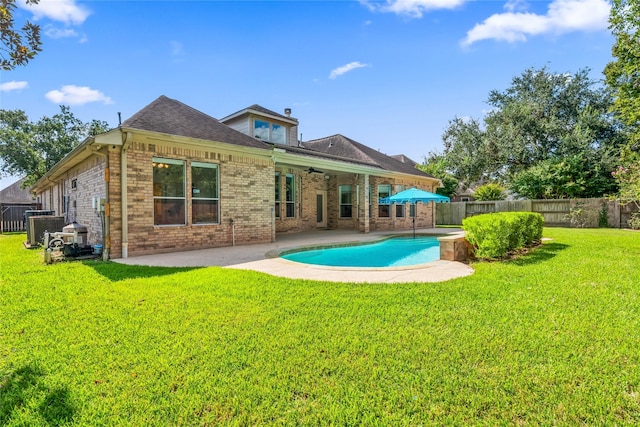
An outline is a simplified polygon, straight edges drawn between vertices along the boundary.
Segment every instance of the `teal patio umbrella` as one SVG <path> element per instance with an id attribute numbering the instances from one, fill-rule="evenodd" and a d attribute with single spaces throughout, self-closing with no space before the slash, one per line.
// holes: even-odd
<path id="1" fill-rule="evenodd" d="M 423 190 L 418 189 L 414 187 L 400 192 L 396 194 L 379 200 L 379 203 L 384 204 L 403 204 L 408 203 L 416 205 L 416 215 L 417 213 L 417 203 L 421 202 L 424 203 L 432 202 L 439 203 L 445 203 L 450 202 L 449 197 L 444 196 Z M 415 214 L 413 220 L 413 234 L 415 238 Z"/>

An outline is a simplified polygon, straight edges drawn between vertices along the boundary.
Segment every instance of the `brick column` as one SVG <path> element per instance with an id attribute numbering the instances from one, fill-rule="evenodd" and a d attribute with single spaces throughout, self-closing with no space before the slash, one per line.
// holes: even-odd
<path id="1" fill-rule="evenodd" d="M 369 220 L 370 220 L 368 211 L 370 202 L 369 197 L 369 187 L 370 183 L 368 174 L 364 174 L 359 177 L 359 184 L 360 198 L 359 196 L 360 204 L 358 213 L 359 231 L 363 233 L 369 233 L 370 229 Z"/>

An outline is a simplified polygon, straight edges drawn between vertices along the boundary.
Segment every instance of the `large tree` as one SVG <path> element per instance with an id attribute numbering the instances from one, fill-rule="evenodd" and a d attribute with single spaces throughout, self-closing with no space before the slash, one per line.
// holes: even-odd
<path id="1" fill-rule="evenodd" d="M 30 121 L 24 111 L 18 110 L 0 110 L 0 157 L 3 175 L 19 175 L 26 177 L 24 185 L 32 185 L 86 137 L 107 131 L 109 127 L 106 122 L 96 120 L 86 123 L 75 117 L 67 106 L 60 106 L 60 112 L 51 117 L 44 117 L 34 123 Z"/>
<path id="2" fill-rule="evenodd" d="M 640 151 L 640 0 L 613 0 L 610 18 L 610 28 L 616 40 L 612 49 L 614 60 L 607 65 L 605 69 L 606 82 L 614 91 L 615 101 L 613 105 L 613 110 L 616 114 L 628 127 L 629 142 L 623 155 L 629 156 Z"/>
<path id="3" fill-rule="evenodd" d="M 574 74 L 564 74 L 552 73 L 545 67 L 541 69 L 527 69 L 519 76 L 514 77 L 509 88 L 503 91 L 492 90 L 487 101 L 491 108 L 481 121 L 456 119 L 451 121 L 443 136 L 444 154 L 453 174 L 467 184 L 499 181 L 509 186 L 519 175 L 539 166 L 544 162 L 559 165 L 564 159 L 581 156 L 590 161 L 582 163 L 571 162 L 572 167 L 577 166 L 585 170 L 565 173 L 567 188 L 584 188 L 583 192 L 561 195 L 554 191 L 555 197 L 582 197 L 592 193 L 591 189 L 596 185 L 590 179 L 598 181 L 597 188 L 608 192 L 616 185 L 610 173 L 616 166 L 616 159 L 623 140 L 619 124 L 609 111 L 613 101 L 608 89 L 588 77 L 589 70 L 581 70 Z M 577 174 L 588 179 L 583 185 L 573 186 L 571 178 Z M 539 178 L 551 175 L 543 171 L 531 170 Z M 596 170 L 595 174 L 586 173 L 588 168 Z M 605 180 L 612 185 L 601 185 L 600 180 Z"/>
<path id="4" fill-rule="evenodd" d="M 37 53 L 41 51 L 40 27 L 28 21 L 20 28 L 16 28 L 13 16 L 16 10 L 16 0 L 0 0 L 0 67 L 4 70 L 11 70 L 18 66 L 24 65 L 34 58 Z M 26 5 L 39 3 L 39 0 L 25 0 Z"/>
<path id="5" fill-rule="evenodd" d="M 431 175 L 436 178 L 440 179 L 442 183 L 442 187 L 437 188 L 436 193 L 448 197 L 452 197 L 456 195 L 458 184 L 458 180 L 446 170 L 449 169 L 443 155 L 436 153 L 430 153 L 428 157 L 425 159 L 424 163 L 416 166 L 419 169 Z"/>

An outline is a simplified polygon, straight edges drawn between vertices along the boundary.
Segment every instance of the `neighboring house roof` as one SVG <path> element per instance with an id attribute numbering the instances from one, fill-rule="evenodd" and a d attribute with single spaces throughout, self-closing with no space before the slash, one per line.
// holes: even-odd
<path id="1" fill-rule="evenodd" d="M 245 114 L 258 113 L 258 115 L 271 116 L 271 117 L 294 125 L 298 124 L 298 119 L 288 116 L 283 115 L 263 107 L 257 104 L 254 104 L 250 106 L 240 110 L 219 120 L 223 123 L 233 118 L 239 117 Z"/>
<path id="2" fill-rule="evenodd" d="M 270 149 L 270 145 L 235 130 L 221 123 L 214 118 L 176 100 L 171 99 L 165 96 L 161 96 L 123 122 L 122 127 L 163 133 L 225 143 L 242 146 Z"/>
<path id="3" fill-rule="evenodd" d="M 416 162 L 410 158 L 403 154 L 397 154 L 399 155 L 395 155 L 389 156 L 403 163 L 412 165 L 414 168 L 417 164 L 417 162 Z"/>
<path id="4" fill-rule="evenodd" d="M 426 177 L 433 178 L 432 176 L 418 169 L 411 165 L 398 160 L 342 135 L 338 134 L 332 136 L 303 142 L 303 147 L 319 152 L 357 161 L 357 162 L 375 166 L 386 170 Z"/>
<path id="5" fill-rule="evenodd" d="M 21 188 L 21 184 L 25 181 L 22 179 L 0 191 L 0 203 L 5 204 L 18 204 L 33 203 L 34 201 L 29 189 L 25 189 Z"/>

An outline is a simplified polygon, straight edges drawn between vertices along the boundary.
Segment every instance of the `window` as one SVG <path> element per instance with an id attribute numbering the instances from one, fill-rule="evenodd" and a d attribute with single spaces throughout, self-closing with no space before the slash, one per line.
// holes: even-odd
<path id="1" fill-rule="evenodd" d="M 219 200 L 218 165 L 206 163 L 192 162 L 191 168 L 192 186 L 192 224 L 215 224 L 219 223 Z"/>
<path id="2" fill-rule="evenodd" d="M 339 188 L 340 212 L 340 218 L 352 218 L 352 202 L 353 198 L 352 191 L 352 185 L 340 185 Z"/>
<path id="3" fill-rule="evenodd" d="M 153 158 L 153 184 L 154 206 L 154 225 L 186 225 L 185 207 L 186 203 L 185 190 L 185 168 L 184 161 L 158 158 Z"/>
<path id="4" fill-rule="evenodd" d="M 285 180 L 286 216 L 288 218 L 295 218 L 295 176 L 287 173 Z"/>
<path id="5" fill-rule="evenodd" d="M 77 179 L 72 179 L 71 184 L 71 188 L 75 190 L 76 188 L 77 190 Z"/>
<path id="6" fill-rule="evenodd" d="M 391 196 L 391 186 L 387 184 L 378 185 L 378 200 Z M 383 218 L 390 218 L 390 204 L 381 204 L 379 201 L 378 208 L 378 217 Z"/>
<path id="7" fill-rule="evenodd" d="M 405 214 L 405 205 L 403 204 L 397 204 L 395 205 L 395 209 L 396 213 L 395 214 L 396 218 L 404 218 Z"/>
<path id="8" fill-rule="evenodd" d="M 255 119 L 254 122 L 254 137 L 255 137 L 266 142 L 271 142 L 281 144 L 286 144 L 286 127 L 281 125 L 261 120 Z"/>
<path id="9" fill-rule="evenodd" d="M 275 178 L 275 217 L 279 219 L 281 215 L 280 211 L 281 207 L 280 201 L 281 202 L 280 193 L 281 195 L 281 182 L 280 173 L 276 171 Z"/>
<path id="10" fill-rule="evenodd" d="M 416 216 L 416 204 L 412 203 L 408 206 L 410 206 L 410 211 L 409 215 L 411 218 L 415 218 Z"/>

